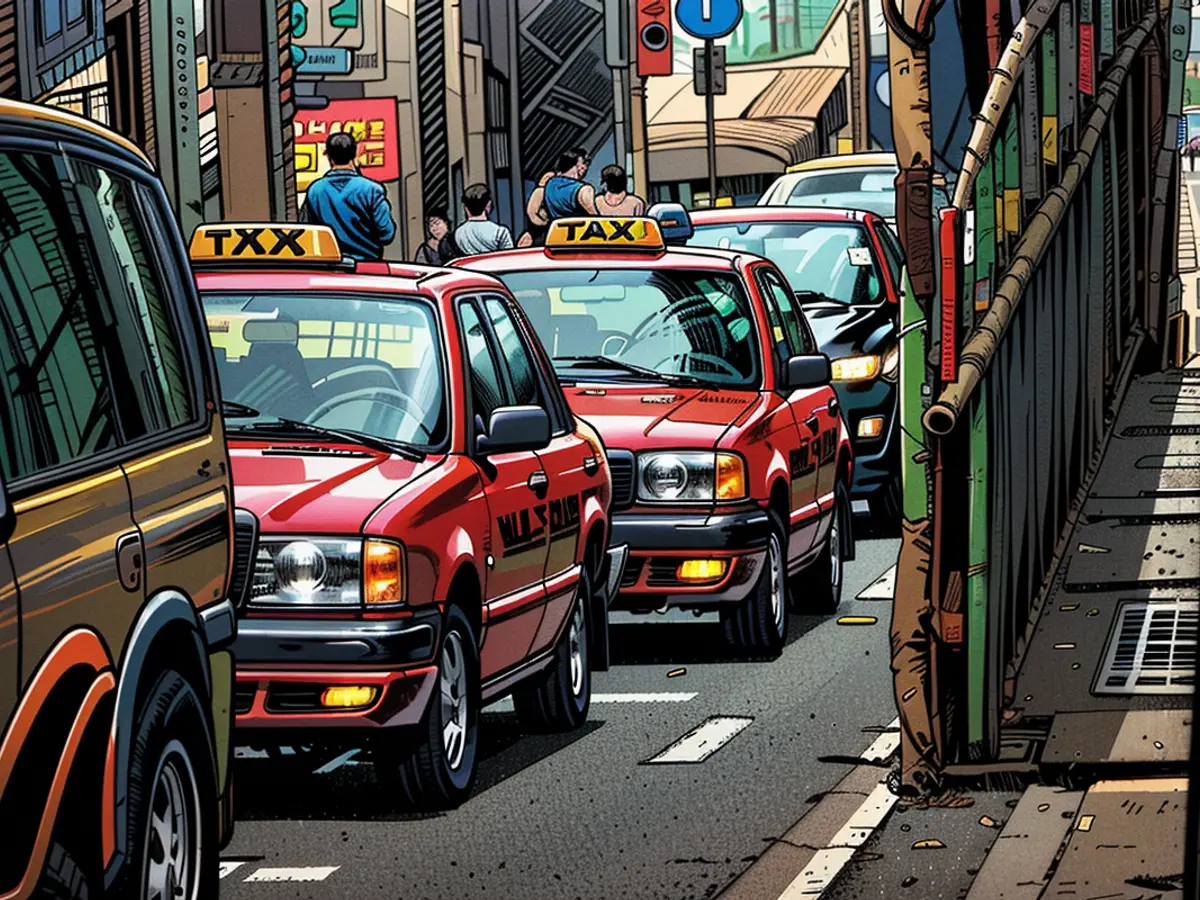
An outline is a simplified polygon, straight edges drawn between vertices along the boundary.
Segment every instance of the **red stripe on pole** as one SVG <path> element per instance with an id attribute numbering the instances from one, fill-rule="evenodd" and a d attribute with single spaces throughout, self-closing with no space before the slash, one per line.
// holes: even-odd
<path id="1" fill-rule="evenodd" d="M 941 303 L 940 307 L 941 359 L 941 379 L 943 383 L 956 382 L 958 365 L 958 330 L 957 321 L 959 306 L 960 286 L 958 248 L 958 209 L 947 208 L 940 211 Z"/>

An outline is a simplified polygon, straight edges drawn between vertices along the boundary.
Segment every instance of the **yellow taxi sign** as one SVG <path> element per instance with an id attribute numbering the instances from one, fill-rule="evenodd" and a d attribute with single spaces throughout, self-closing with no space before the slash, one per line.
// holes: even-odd
<path id="1" fill-rule="evenodd" d="M 665 242 L 657 221 L 649 218 L 568 218 L 555 220 L 552 224 L 546 238 L 545 247 L 550 250 L 576 249 L 661 251 L 665 249 Z"/>
<path id="2" fill-rule="evenodd" d="M 194 262 L 216 262 L 277 264 L 282 262 L 291 263 L 299 261 L 307 263 L 341 262 L 342 254 L 334 233 L 326 226 L 290 224 L 219 223 L 197 227 L 190 242 L 189 255 Z"/>

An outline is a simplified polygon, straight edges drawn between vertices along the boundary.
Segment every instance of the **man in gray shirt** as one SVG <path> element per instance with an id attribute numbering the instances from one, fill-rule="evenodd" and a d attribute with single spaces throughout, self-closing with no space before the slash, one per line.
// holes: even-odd
<path id="1" fill-rule="evenodd" d="M 481 183 L 466 187 L 462 199 L 468 219 L 454 231 L 454 241 L 462 256 L 472 256 L 510 249 L 514 247 L 513 237 L 509 229 L 491 221 L 488 217 L 492 209 L 492 197 L 487 186 Z"/>

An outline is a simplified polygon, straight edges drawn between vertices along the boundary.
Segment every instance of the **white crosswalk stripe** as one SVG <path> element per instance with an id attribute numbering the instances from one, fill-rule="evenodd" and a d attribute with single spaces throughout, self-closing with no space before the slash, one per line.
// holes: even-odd
<path id="1" fill-rule="evenodd" d="M 268 882 L 318 882 L 323 881 L 338 870 L 341 866 L 315 866 L 308 867 L 272 868 L 266 867 L 258 869 L 243 881 L 247 883 Z"/>
<path id="2" fill-rule="evenodd" d="M 894 565 L 857 595 L 857 600 L 884 600 L 889 601 L 894 598 L 895 586 L 896 566 Z"/>
<path id="3" fill-rule="evenodd" d="M 897 716 L 887 727 L 863 753 L 861 759 L 866 762 L 882 763 L 887 761 L 898 750 L 900 741 L 899 726 L 899 719 Z"/>
<path id="4" fill-rule="evenodd" d="M 690 692 L 660 692 L 656 693 L 627 693 L 593 694 L 590 701 L 595 704 L 648 703 L 673 702 L 686 702 L 695 698 L 698 693 Z"/>
<path id="5" fill-rule="evenodd" d="M 223 879 L 232 873 L 244 864 L 242 861 L 221 861 L 219 864 L 219 878 Z"/>

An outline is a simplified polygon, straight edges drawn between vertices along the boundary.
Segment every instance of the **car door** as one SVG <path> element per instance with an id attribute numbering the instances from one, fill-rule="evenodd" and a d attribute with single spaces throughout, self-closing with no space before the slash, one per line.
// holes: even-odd
<path id="1" fill-rule="evenodd" d="M 547 411 L 552 423 L 552 437 L 548 446 L 537 453 L 549 482 L 545 498 L 547 507 L 548 549 L 545 576 L 547 594 L 545 609 L 530 652 L 536 654 L 551 645 L 570 612 L 579 575 L 581 506 L 584 492 L 596 484 L 599 465 L 590 446 L 575 433 L 572 421 L 554 401 L 545 374 L 538 365 L 527 330 L 520 327 L 508 302 L 494 295 L 485 300 L 488 316 L 502 353 L 515 404 L 540 406 Z"/>
<path id="2" fill-rule="evenodd" d="M 220 434 L 209 429 L 208 391 L 199 349 L 207 348 L 188 303 L 194 301 L 192 288 L 176 276 L 167 247 L 153 236 L 171 233 L 147 188 L 120 170 L 73 158 L 71 162 L 80 214 L 91 239 L 93 252 L 133 388 L 121 397 L 121 411 L 128 458 L 123 467 L 128 480 L 134 520 L 143 538 L 145 588 L 148 598 L 165 588 L 175 588 L 201 607 L 224 597 L 231 536 L 230 487 L 226 451 Z"/>
<path id="3" fill-rule="evenodd" d="M 522 662 L 527 657 L 542 616 L 545 594 L 544 576 L 548 550 L 546 491 L 548 485 L 540 459 L 533 452 L 514 452 L 477 458 L 491 523 L 491 553 L 484 579 L 486 625 L 481 654 L 481 671 L 484 681 Z M 485 433 L 493 410 L 513 403 L 501 372 L 501 358 L 481 308 L 482 300 L 464 299 L 457 306 L 468 385 L 468 436 L 473 447 L 476 434 Z"/>
<path id="4" fill-rule="evenodd" d="M 789 450 L 792 502 L 791 538 L 789 542 L 789 559 L 794 559 L 808 552 L 815 543 L 820 523 L 821 508 L 818 501 L 820 466 L 820 444 L 823 424 L 822 407 L 825 401 L 820 389 L 803 389 L 790 392 L 786 397 L 795 425 L 796 442 Z M 772 268 L 760 266 L 756 275 L 767 310 L 774 343 L 777 368 L 782 366 L 789 357 L 817 352 L 798 318 L 792 293 L 781 276 Z"/>
<path id="5" fill-rule="evenodd" d="M 0 428 L 3 432 L 1 465 L 8 497 L 16 513 L 16 528 L 8 543 L 9 560 L 21 597 L 21 685 L 25 684 L 64 633 L 81 626 L 98 631 L 115 660 L 145 597 L 140 572 L 141 542 L 132 518 L 127 481 L 121 467 L 123 448 L 115 398 L 132 389 L 117 335 L 94 287 L 100 282 L 83 233 L 78 228 L 70 171 L 60 151 L 0 148 L 0 190 L 6 211 L 0 233 L 0 372 Z"/>

